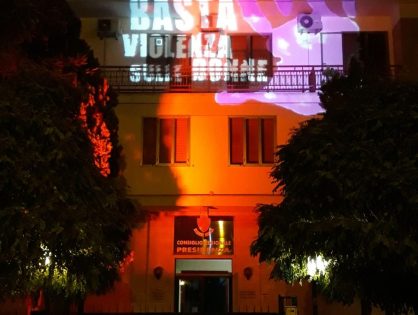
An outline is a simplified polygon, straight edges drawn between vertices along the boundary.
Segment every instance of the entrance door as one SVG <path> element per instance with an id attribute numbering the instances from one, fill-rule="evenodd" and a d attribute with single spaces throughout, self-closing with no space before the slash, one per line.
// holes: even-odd
<path id="1" fill-rule="evenodd" d="M 226 272 L 224 273 L 213 272 L 215 273 L 205 272 L 207 273 L 184 273 L 176 275 L 177 312 L 186 313 L 226 313 L 231 311 L 231 274 Z"/>

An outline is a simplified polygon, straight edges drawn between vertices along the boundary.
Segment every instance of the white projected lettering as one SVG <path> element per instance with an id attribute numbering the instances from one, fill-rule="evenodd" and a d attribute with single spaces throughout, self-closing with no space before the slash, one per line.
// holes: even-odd
<path id="1" fill-rule="evenodd" d="M 139 52 L 139 56 L 144 57 L 148 56 L 147 55 L 147 35 L 145 34 L 123 34 L 122 37 L 124 46 L 125 54 L 126 57 L 134 57 L 138 55 L 138 50 Z"/>
<path id="2" fill-rule="evenodd" d="M 134 57 L 136 54 L 136 50 L 138 45 L 139 39 L 139 35 L 137 34 L 123 34 L 122 37 L 124 46 L 125 56 L 128 57 Z"/>
<path id="3" fill-rule="evenodd" d="M 124 54 L 131 66 L 129 75 L 131 83 L 166 82 L 179 82 L 179 86 L 194 89 L 212 87 L 224 90 L 225 84 L 206 84 L 212 82 L 227 82 L 227 86 L 232 83 L 230 92 L 237 88 L 242 89 L 238 95 L 229 92 L 216 94 L 216 101 L 220 104 L 242 104 L 250 100 L 254 100 L 283 106 L 283 102 L 289 104 L 286 108 L 299 113 L 310 115 L 323 111 L 317 98 L 304 97 L 301 103 L 299 97 L 295 100 L 291 97 L 280 98 L 282 93 L 271 92 L 265 93 L 253 93 L 253 91 L 262 92 L 271 85 L 274 89 L 278 86 L 290 91 L 304 89 L 309 82 L 307 71 L 287 70 L 305 66 L 322 66 L 339 68 L 344 64 L 343 33 L 361 31 L 356 20 L 356 0 L 303 0 L 303 11 L 299 1 L 285 0 L 129 0 L 130 14 L 130 28 L 122 35 Z M 306 9 L 315 19 L 316 29 L 301 29 L 299 14 Z"/>
<path id="4" fill-rule="evenodd" d="M 231 35 L 227 35 L 223 31 L 236 31 L 238 27 L 233 0 L 224 0 L 216 3 L 217 9 L 215 13 L 211 11 L 213 3 L 208 0 L 182 0 L 169 1 L 165 0 L 153 1 L 149 0 L 130 0 L 131 18 L 131 33 L 122 35 L 125 56 L 133 60 L 130 70 L 130 80 L 135 83 L 142 82 L 159 82 L 180 81 L 184 73 L 188 73 L 194 82 L 208 81 L 215 82 L 222 81 L 243 82 L 267 82 L 268 78 L 266 76 L 268 61 L 263 59 L 234 59 L 231 42 Z M 198 8 L 198 14 L 192 14 L 192 7 Z M 214 28 L 216 30 L 203 32 L 199 30 Z"/>
<path id="5" fill-rule="evenodd" d="M 233 30 L 237 30 L 237 20 L 235 15 L 233 3 L 232 2 L 224 1 L 226 2 L 220 1 L 219 6 L 217 24 L 217 28 L 224 29 Z"/>
<path id="6" fill-rule="evenodd" d="M 189 7 L 193 4 L 191 0 L 175 0 L 173 4 L 175 11 L 176 11 L 180 18 L 175 19 L 175 26 L 178 31 L 185 32 L 189 31 L 193 28 L 194 24 L 194 20 L 193 16 L 185 7 Z"/>
<path id="7" fill-rule="evenodd" d="M 175 30 L 180 32 L 189 31 L 195 26 L 195 21 L 194 17 L 188 8 L 192 8 L 192 0 L 176 0 L 172 1 L 164 0 L 153 1 L 143 0 L 130 0 L 131 20 L 131 30 L 142 31 L 146 30 L 153 31 L 171 31 Z M 235 12 L 234 3 L 232 0 L 225 0 L 218 3 L 216 24 L 212 26 L 225 30 L 232 31 L 237 31 L 237 20 Z M 199 0 L 200 20 L 200 27 L 205 28 L 209 27 L 211 14 L 208 0 Z"/>
<path id="8" fill-rule="evenodd" d="M 200 26 L 202 28 L 208 28 L 209 26 L 209 5 L 208 0 L 199 0 L 199 5 L 201 21 Z"/>
<path id="9" fill-rule="evenodd" d="M 187 50 L 186 42 L 187 38 L 184 36 L 178 36 L 176 39 L 175 52 L 175 56 L 178 58 L 182 59 L 187 58 L 187 53 L 186 48 Z"/>
<path id="10" fill-rule="evenodd" d="M 268 61 L 263 59 L 234 59 L 231 47 L 231 39 L 229 35 L 214 33 L 200 33 L 190 36 L 189 41 L 186 36 L 176 36 L 145 34 L 124 34 L 123 38 L 126 57 L 135 58 L 147 58 L 147 60 L 157 60 L 162 58 L 167 64 L 163 67 L 146 63 L 133 65 L 130 72 L 135 72 L 130 77 L 132 82 L 150 82 L 154 81 L 165 82 L 170 79 L 165 72 L 171 73 L 170 64 L 173 60 L 191 59 L 192 81 L 204 81 L 208 80 L 215 82 L 222 80 L 236 82 L 267 82 L 268 78 L 266 76 Z M 182 69 L 180 65 L 177 65 L 176 71 L 181 73 Z M 146 76 L 145 71 L 154 73 Z M 163 75 L 164 79 L 159 78 Z M 164 74 L 160 73 L 162 70 Z"/>
<path id="11" fill-rule="evenodd" d="M 136 83 L 143 81 L 146 82 L 170 82 L 170 78 L 169 73 L 166 69 L 162 69 L 163 67 L 167 68 L 167 66 L 155 65 L 141 64 L 143 65 L 137 64 L 133 64 L 130 68 L 130 78 L 131 82 Z"/>
<path id="12" fill-rule="evenodd" d="M 173 29 L 173 25 L 170 14 L 169 5 L 166 0 L 160 0 L 154 3 L 154 16 L 152 30 L 157 31 L 163 30 L 168 31 L 172 31 Z"/>
<path id="13" fill-rule="evenodd" d="M 146 0 L 141 0 L 137 1 L 131 1 L 130 3 L 131 17 L 131 30 L 148 30 L 151 24 L 150 19 L 146 13 L 146 12 L 148 8 L 148 1 Z"/>

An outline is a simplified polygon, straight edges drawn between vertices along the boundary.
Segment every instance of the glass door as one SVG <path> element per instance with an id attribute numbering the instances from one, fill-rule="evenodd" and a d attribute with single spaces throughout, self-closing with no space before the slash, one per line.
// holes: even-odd
<path id="1" fill-rule="evenodd" d="M 176 295 L 177 305 L 176 310 L 180 313 L 226 313 L 231 311 L 231 273 L 184 273 L 176 275 Z"/>

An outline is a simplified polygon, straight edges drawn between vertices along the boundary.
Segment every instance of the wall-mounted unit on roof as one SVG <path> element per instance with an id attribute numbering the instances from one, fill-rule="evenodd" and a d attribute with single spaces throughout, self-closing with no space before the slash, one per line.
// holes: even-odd
<path id="1" fill-rule="evenodd" d="M 322 27 L 321 16 L 317 14 L 307 14 L 303 13 L 305 14 L 299 14 L 297 18 L 297 25 L 299 33 L 319 33 L 322 29 Z"/>
<path id="2" fill-rule="evenodd" d="M 97 22 L 97 35 L 100 39 L 107 38 L 112 38 L 117 39 L 118 35 L 119 27 L 119 23 L 117 19 L 98 19 Z"/>

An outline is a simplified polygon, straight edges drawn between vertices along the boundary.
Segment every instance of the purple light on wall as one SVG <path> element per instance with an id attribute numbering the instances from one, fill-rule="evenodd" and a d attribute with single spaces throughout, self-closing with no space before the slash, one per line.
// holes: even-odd
<path id="1" fill-rule="evenodd" d="M 319 96 L 315 93 L 294 93 L 290 92 L 280 93 L 267 92 L 237 93 L 232 93 L 222 92 L 216 94 L 215 101 L 219 104 L 227 106 L 238 106 L 250 100 L 260 102 L 269 105 L 277 106 L 278 105 L 283 108 L 290 110 L 301 115 L 314 115 L 324 111 L 320 105 Z"/>
<path id="2" fill-rule="evenodd" d="M 236 0 L 245 21 L 254 31 L 263 34 L 270 33 L 272 37 L 272 54 L 279 63 L 275 66 L 294 65 L 319 65 L 323 64 L 342 65 L 342 36 L 337 34 L 328 37 L 327 33 L 355 32 L 359 30 L 357 23 L 352 19 L 355 15 L 355 0 L 341 0 L 340 7 L 344 14 L 337 14 L 330 8 L 325 0 L 306 1 L 314 13 L 320 16 L 322 24 L 321 34 L 298 33 L 296 17 L 274 28 L 259 6 L 259 0 Z M 303 115 L 311 115 L 324 111 L 319 105 L 319 99 L 317 95 L 303 96 L 310 93 L 298 93 L 298 97 L 290 96 L 289 92 L 271 93 L 223 93 L 216 94 L 216 101 L 220 104 L 237 105 L 253 100 L 286 108 Z M 294 3 L 290 0 L 281 1 L 275 0 L 277 12 L 269 12 L 269 16 L 287 16 L 292 13 Z M 288 93 L 288 97 L 282 95 Z"/>
<path id="3" fill-rule="evenodd" d="M 346 12 L 348 17 L 353 18 L 356 16 L 356 9 L 355 0 L 347 0 L 343 1 L 343 7 L 345 11 Z"/>
<path id="4" fill-rule="evenodd" d="M 325 0 L 309 0 L 308 3 L 312 11 L 324 15 L 331 15 L 329 16 L 335 15 L 327 4 Z M 280 13 L 284 16 L 288 16 L 292 14 L 292 10 L 294 6 L 293 0 L 275 0 L 275 3 Z M 339 3 L 335 2 L 335 4 L 340 4 L 342 7 L 344 12 L 341 16 L 355 17 L 356 15 L 355 0 L 341 0 Z M 307 11 L 303 13 L 308 13 Z"/>
<path id="5" fill-rule="evenodd" d="M 288 16 L 292 13 L 293 3 L 292 1 L 282 0 L 275 0 L 276 5 L 278 9 L 283 16 Z"/>
<path id="6" fill-rule="evenodd" d="M 301 34 L 297 32 L 296 18 L 286 22 L 278 27 L 273 28 L 268 18 L 264 16 L 258 1 L 238 0 L 237 3 L 240 6 L 245 22 L 255 31 L 262 34 L 271 33 L 273 42 L 272 49 L 273 56 L 279 58 L 281 65 L 298 65 L 321 64 L 321 59 L 320 55 L 321 49 L 320 34 Z M 357 23 L 349 18 L 355 14 L 355 0 L 342 0 L 342 5 L 347 12 L 345 16 L 338 16 L 330 9 L 324 0 L 307 1 L 312 10 L 323 20 L 323 33 L 329 32 L 358 31 Z M 286 15 L 282 13 L 291 13 L 293 4 L 292 1 L 284 1 L 276 0 L 278 11 L 275 15 Z M 326 43 L 322 42 L 322 49 L 333 49 L 333 47 L 327 47 Z"/>
<path id="7" fill-rule="evenodd" d="M 255 32 L 262 33 L 271 33 L 272 30 L 272 26 L 269 20 L 263 14 L 261 10 L 257 1 L 253 0 L 250 1 L 246 0 L 237 0 L 238 4 L 241 9 L 242 15 L 244 19 L 247 23 Z"/>

